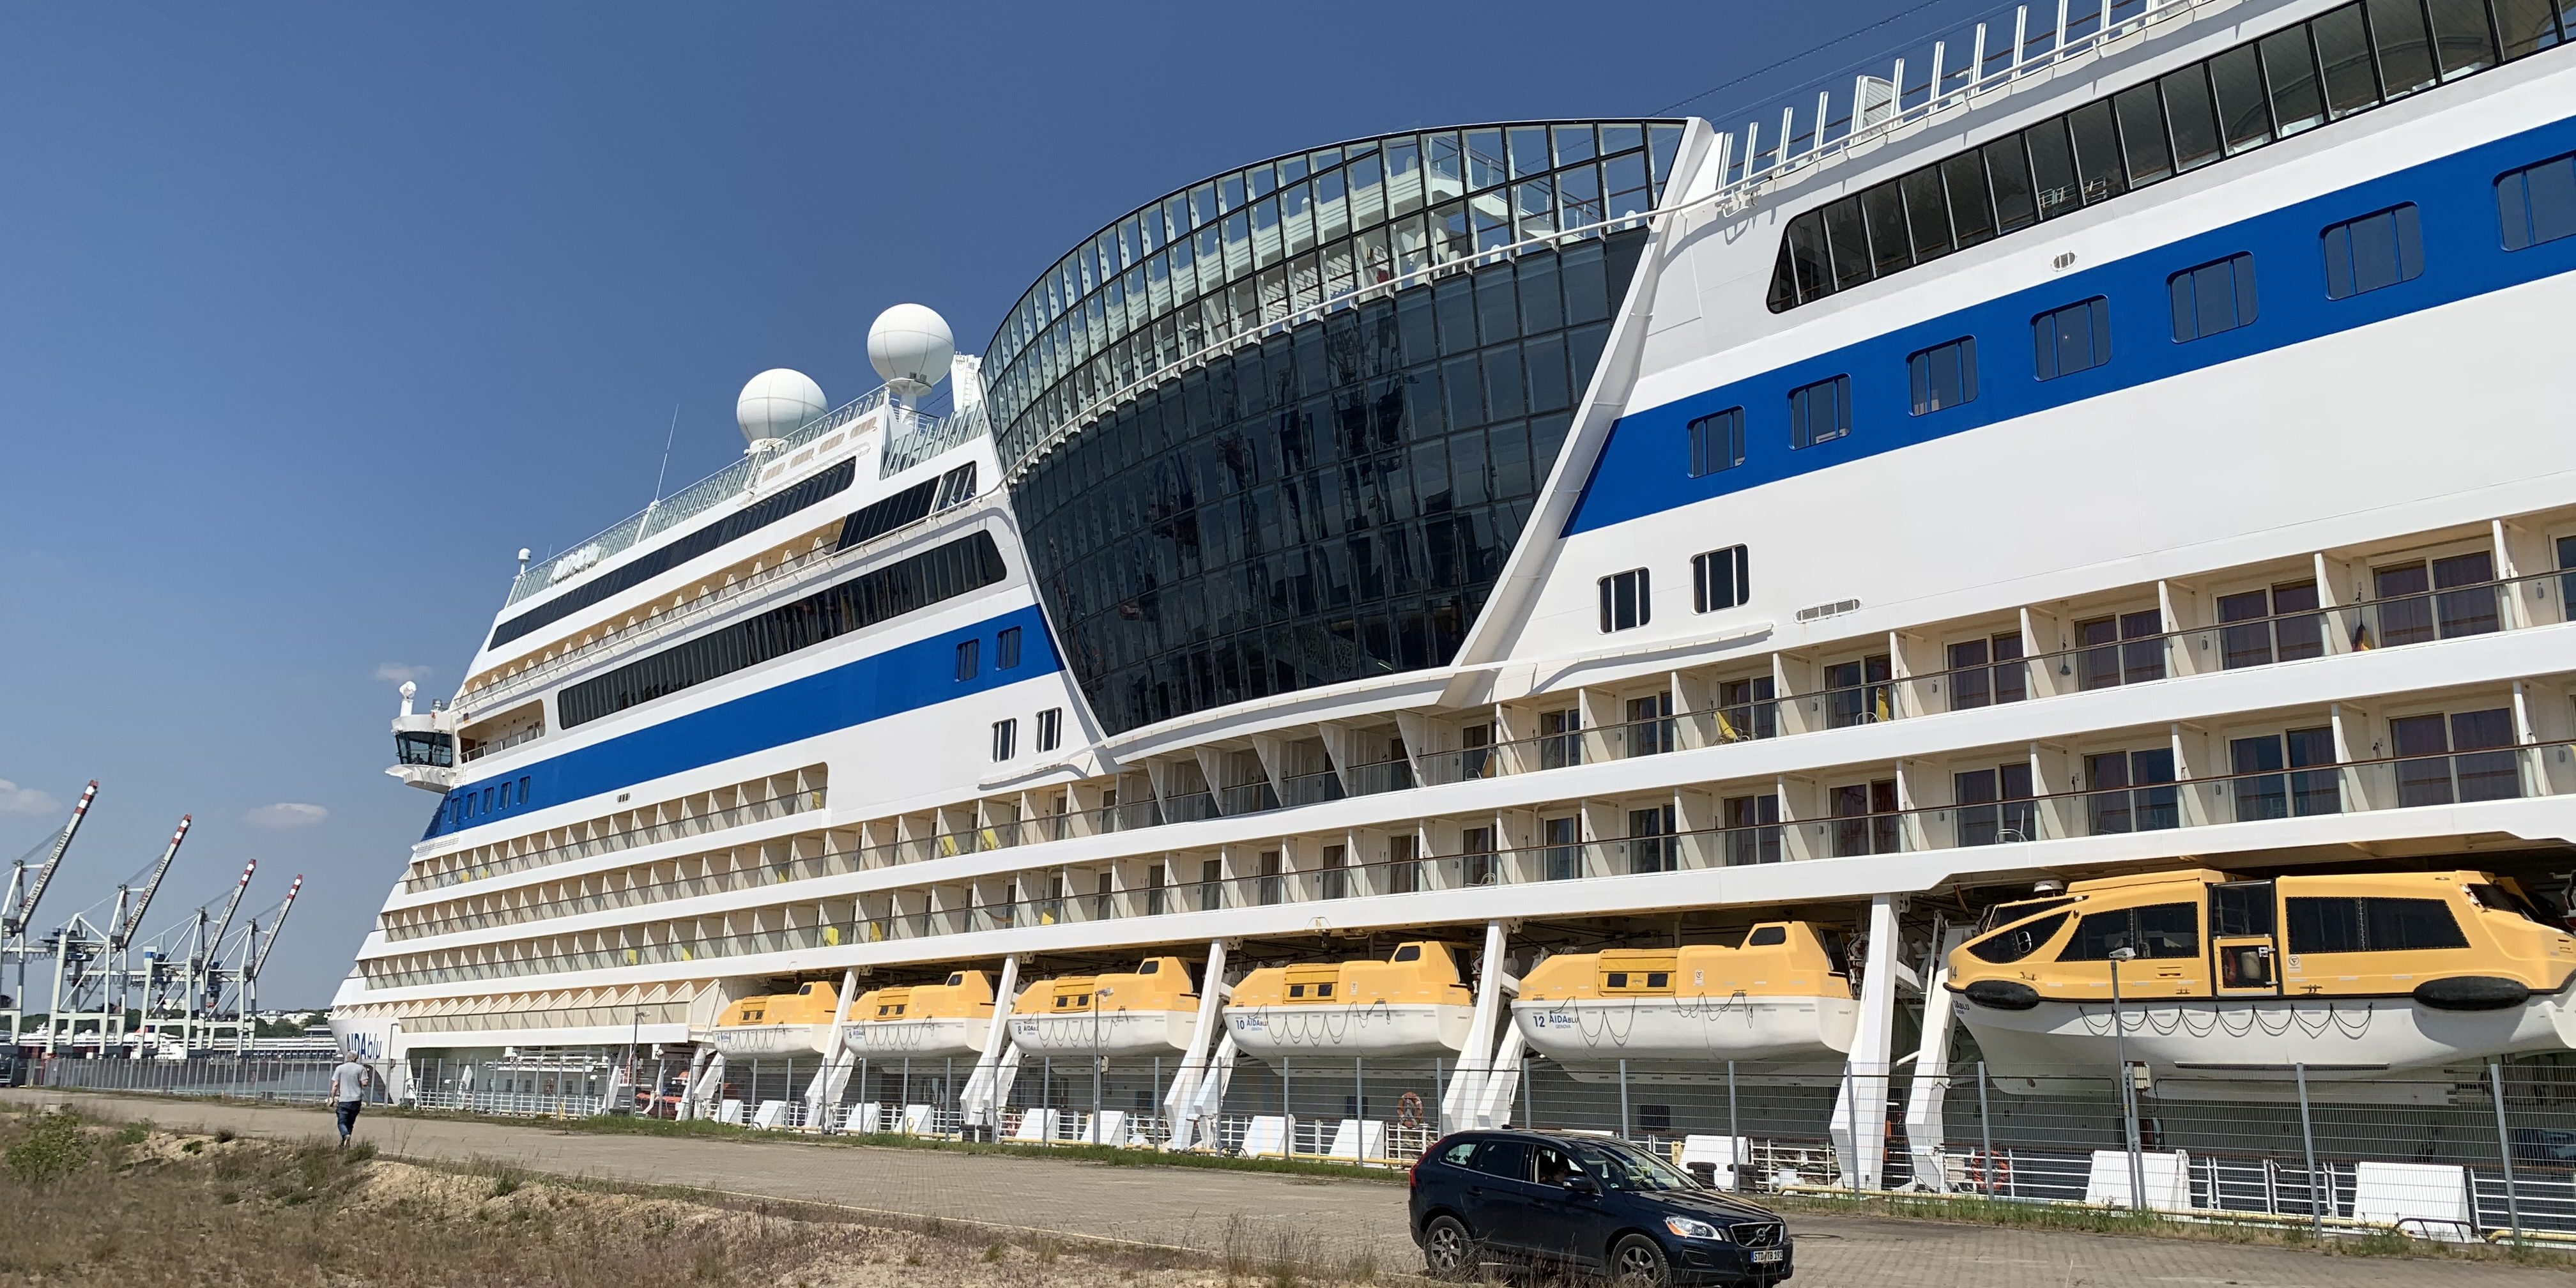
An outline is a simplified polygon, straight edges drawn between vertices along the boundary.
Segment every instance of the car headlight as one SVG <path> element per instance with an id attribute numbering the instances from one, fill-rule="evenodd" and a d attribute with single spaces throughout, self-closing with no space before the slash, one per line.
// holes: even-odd
<path id="1" fill-rule="evenodd" d="M 1708 1222 L 1682 1216 L 1671 1216 L 1664 1219 L 1667 1229 L 1677 1237 L 1698 1239 L 1721 1240 L 1725 1237 L 1718 1227 Z"/>

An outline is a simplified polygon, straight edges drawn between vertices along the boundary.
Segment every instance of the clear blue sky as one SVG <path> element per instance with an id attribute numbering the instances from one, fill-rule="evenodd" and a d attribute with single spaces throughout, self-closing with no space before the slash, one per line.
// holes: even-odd
<path id="1" fill-rule="evenodd" d="M 100 803 L 39 918 L 51 926 L 147 864 L 182 811 L 198 823 L 146 929 L 228 889 L 246 856 L 262 858 L 255 907 L 306 873 L 306 895 L 269 971 L 263 1002 L 318 1005 L 332 994 L 434 800 L 386 777 L 394 673 L 416 667 L 425 696 L 452 692 L 526 545 L 544 554 L 606 526 L 649 500 L 675 403 L 674 486 L 739 453 L 731 401 L 744 378 L 771 365 L 805 370 L 838 402 L 868 389 L 864 328 L 884 305 L 914 299 L 940 309 L 971 352 L 1038 271 L 1105 221 L 1167 190 L 1251 159 L 1367 133 L 1498 118 L 1643 115 L 1856 29 L 1864 34 L 1690 105 L 1693 112 L 1755 107 L 1765 91 L 1848 67 L 1971 10 L 1947 1 L 1867 0 L 1842 6 L 1473 4 L 1128 5 L 828 6 L 13 6 L 0 20 L 0 529 L 0 864 L 49 835 L 86 779 L 102 780 Z"/>

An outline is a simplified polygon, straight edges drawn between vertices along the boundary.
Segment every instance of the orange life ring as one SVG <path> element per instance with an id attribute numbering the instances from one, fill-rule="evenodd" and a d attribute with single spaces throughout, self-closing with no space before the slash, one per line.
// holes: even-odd
<path id="1" fill-rule="evenodd" d="M 1968 1156 L 1967 1183 L 1970 1188 L 1989 1195 L 2009 1192 L 2012 1180 L 2012 1164 L 2008 1154 L 1999 1153 L 1990 1156 L 1981 1151 Z"/>
<path id="2" fill-rule="evenodd" d="M 1397 1105 L 1397 1123 L 1401 1128 L 1418 1128 L 1423 1123 L 1424 1102 L 1417 1092 L 1408 1090 L 1400 1096 Z"/>

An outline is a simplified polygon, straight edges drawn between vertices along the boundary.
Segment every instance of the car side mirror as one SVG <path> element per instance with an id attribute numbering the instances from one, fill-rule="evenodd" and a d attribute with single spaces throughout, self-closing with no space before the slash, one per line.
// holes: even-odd
<path id="1" fill-rule="evenodd" d="M 1568 1175 L 1563 1184 L 1565 1189 L 1571 1192 L 1588 1195 L 1598 1195 L 1601 1191 L 1599 1183 L 1586 1173 L 1575 1172 Z"/>

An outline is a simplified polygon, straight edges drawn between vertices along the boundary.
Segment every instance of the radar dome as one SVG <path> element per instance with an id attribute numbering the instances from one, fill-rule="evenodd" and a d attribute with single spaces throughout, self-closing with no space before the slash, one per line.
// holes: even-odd
<path id="1" fill-rule="evenodd" d="M 823 391 L 812 378 L 791 369 L 771 369 L 754 376 L 743 388 L 737 401 L 737 422 L 747 440 L 753 442 L 784 437 L 797 427 L 829 410 Z"/>
<path id="2" fill-rule="evenodd" d="M 907 303 L 894 306 L 881 313 L 870 328 L 867 345 L 870 362 L 878 374 L 899 391 L 919 395 L 947 376 L 954 351 L 954 337 L 943 318 L 927 306 Z"/>

